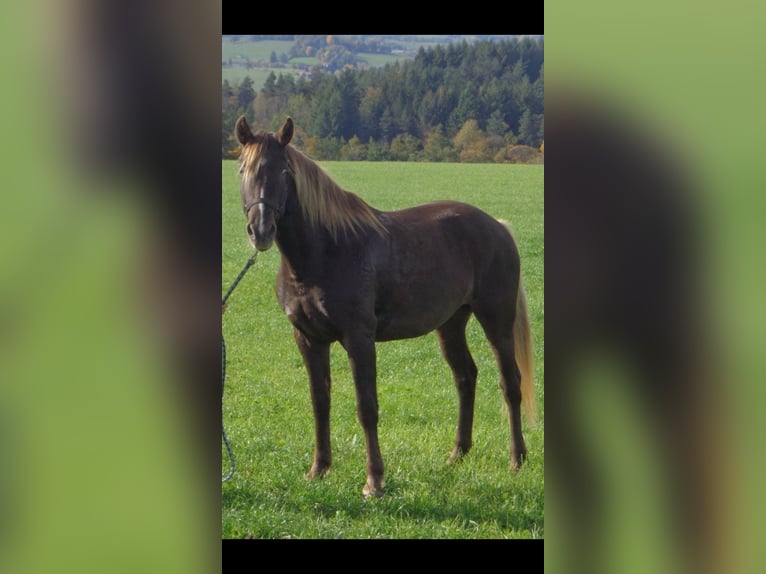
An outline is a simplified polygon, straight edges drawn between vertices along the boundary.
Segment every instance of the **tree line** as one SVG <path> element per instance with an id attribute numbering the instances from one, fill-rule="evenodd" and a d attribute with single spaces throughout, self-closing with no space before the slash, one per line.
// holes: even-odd
<path id="1" fill-rule="evenodd" d="M 238 116 L 244 114 L 252 125 L 275 131 L 289 114 L 296 123 L 295 144 L 317 159 L 506 162 L 540 162 L 544 133 L 544 72 L 543 39 L 522 38 L 497 41 L 466 42 L 420 49 L 414 59 L 363 70 L 347 67 L 334 73 L 316 70 L 309 76 L 271 73 L 263 87 L 257 89 L 249 76 L 235 86 L 226 81 L 222 82 L 222 158 L 236 157 L 238 153 L 233 127 Z"/>

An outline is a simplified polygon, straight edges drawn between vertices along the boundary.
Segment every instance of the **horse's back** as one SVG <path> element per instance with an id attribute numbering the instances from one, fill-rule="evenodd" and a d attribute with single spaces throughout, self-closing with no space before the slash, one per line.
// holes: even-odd
<path id="1" fill-rule="evenodd" d="M 473 205 L 454 201 L 438 201 L 394 212 L 388 212 L 391 241 L 399 256 L 418 259 L 432 258 L 448 269 L 473 267 L 479 273 L 482 267 L 499 266 L 519 267 L 518 251 L 507 224 L 495 218 Z"/>
<path id="2" fill-rule="evenodd" d="M 390 227 L 403 236 L 416 235 L 420 233 L 440 234 L 440 240 L 463 243 L 492 239 L 496 243 L 508 242 L 513 243 L 507 225 L 480 209 L 470 204 L 454 201 L 436 201 L 405 209 L 385 213 Z"/>
<path id="3" fill-rule="evenodd" d="M 509 298 L 514 296 L 519 274 L 518 251 L 506 226 L 476 207 L 460 202 L 440 201 L 384 214 L 388 231 L 387 248 L 378 270 L 378 290 L 376 302 L 380 339 L 411 337 L 424 334 L 440 326 L 462 307 L 472 305 L 482 293 L 500 289 Z"/>

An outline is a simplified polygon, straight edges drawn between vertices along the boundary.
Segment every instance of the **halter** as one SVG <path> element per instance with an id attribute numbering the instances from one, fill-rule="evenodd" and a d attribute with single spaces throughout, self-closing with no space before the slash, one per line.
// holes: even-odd
<path id="1" fill-rule="evenodd" d="M 281 217 L 284 212 L 284 206 L 280 207 L 274 204 L 262 197 L 258 197 L 251 200 L 243 207 L 243 209 L 246 216 L 251 208 L 258 204 L 262 204 L 271 209 L 276 213 L 277 217 Z M 291 164 L 288 159 L 287 168 L 282 172 L 294 177 L 294 172 Z"/>
<path id="2" fill-rule="evenodd" d="M 262 204 L 271 209 L 275 212 L 278 217 L 281 217 L 285 209 L 277 206 L 262 197 L 258 197 L 248 202 L 244 207 L 244 212 L 246 216 L 251 208 L 258 204 Z"/>

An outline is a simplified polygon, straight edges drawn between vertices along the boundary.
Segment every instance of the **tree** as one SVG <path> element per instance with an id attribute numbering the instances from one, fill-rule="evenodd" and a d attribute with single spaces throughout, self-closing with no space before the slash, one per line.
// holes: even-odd
<path id="1" fill-rule="evenodd" d="M 310 128 L 312 108 L 310 100 L 302 94 L 298 93 L 289 96 L 285 106 L 285 115 L 289 114 L 293 119 L 295 126 L 305 130 Z M 280 119 L 284 122 L 284 116 Z"/>
<path id="2" fill-rule="evenodd" d="M 390 147 L 390 151 L 391 159 L 398 161 L 412 161 L 418 159 L 419 154 L 418 150 L 419 146 L 419 141 L 413 136 L 409 134 L 399 134 L 393 138 Z"/>
<path id="3" fill-rule="evenodd" d="M 280 116 L 280 108 L 278 98 L 270 95 L 265 91 L 261 91 L 256 97 L 251 106 L 253 121 L 258 125 L 275 127 L 275 122 Z"/>
<path id="4" fill-rule="evenodd" d="M 367 149 L 366 145 L 361 143 L 360 139 L 355 135 L 342 146 L 340 150 L 340 159 L 347 161 L 355 161 L 367 159 Z"/>
<path id="5" fill-rule="evenodd" d="M 463 89 L 460 94 L 457 105 L 450 118 L 450 125 L 455 129 L 459 129 L 468 119 L 480 117 L 480 109 L 478 92 L 478 88 L 470 81 Z"/>
<path id="6" fill-rule="evenodd" d="M 502 138 L 508 130 L 509 126 L 503 119 L 503 115 L 500 111 L 496 109 L 487 120 L 486 131 L 489 136 L 498 136 Z"/>
<path id="7" fill-rule="evenodd" d="M 459 161 L 468 162 L 477 162 L 490 161 L 492 157 L 491 149 L 484 133 L 478 126 L 478 122 L 474 119 L 469 119 L 465 123 L 453 138 L 453 144 L 458 153 Z"/>
<path id="8" fill-rule="evenodd" d="M 227 158 L 236 157 L 238 150 L 238 143 L 234 136 L 234 125 L 239 114 L 238 105 L 238 100 L 235 91 L 227 80 L 224 80 L 222 84 L 222 120 L 221 124 L 222 130 L 221 134 L 222 150 L 222 157 Z"/>
<path id="9" fill-rule="evenodd" d="M 393 139 L 395 126 L 394 127 L 393 113 L 389 107 L 385 107 L 380 118 L 379 123 L 380 134 L 379 139 L 387 143 Z"/>
<path id="10" fill-rule="evenodd" d="M 339 121 L 341 113 L 342 103 L 340 93 L 336 86 L 336 79 L 332 76 L 324 76 L 324 77 L 313 99 L 311 121 L 312 133 L 320 138 L 333 137 L 337 137 L 339 130 Z"/>
<path id="11" fill-rule="evenodd" d="M 490 116 L 487 122 L 487 141 L 490 149 L 490 153 L 495 159 L 499 153 L 501 158 L 506 145 L 505 138 L 506 134 L 511 134 L 508 124 L 502 119 L 502 114 L 499 110 L 495 110 Z"/>
<path id="12" fill-rule="evenodd" d="M 295 77 L 291 73 L 283 74 L 281 72 L 275 84 L 275 91 L 282 99 L 286 100 L 288 97 L 296 92 L 296 86 Z"/>
<path id="13" fill-rule="evenodd" d="M 340 150 L 341 144 L 339 139 L 331 137 L 325 138 L 318 138 L 315 149 L 316 159 L 322 161 L 337 160 L 340 156 Z"/>
<path id="14" fill-rule="evenodd" d="M 356 74 L 350 70 L 344 70 L 340 76 L 337 83 L 340 101 L 339 117 L 338 122 L 338 135 L 347 140 L 358 134 L 359 128 L 359 108 L 360 98 L 357 87 Z"/>
<path id="15" fill-rule="evenodd" d="M 385 161 L 390 159 L 390 155 L 386 145 L 382 142 L 377 142 L 370 138 L 367 145 L 367 160 L 372 161 Z"/>
<path id="16" fill-rule="evenodd" d="M 506 148 L 504 161 L 508 163 L 533 164 L 543 163 L 543 156 L 541 152 L 533 147 L 525 145 L 513 145 Z"/>
<path id="17" fill-rule="evenodd" d="M 253 81 L 250 76 L 246 76 L 241 82 L 238 88 L 237 94 L 239 111 L 243 113 L 248 110 L 256 95 L 255 91 L 253 88 Z"/>
<path id="18" fill-rule="evenodd" d="M 543 119 L 542 115 L 532 113 L 530 109 L 525 109 L 519 122 L 518 137 L 520 143 L 537 148 L 542 140 L 541 133 L 541 124 Z"/>
<path id="19" fill-rule="evenodd" d="M 440 162 L 444 161 L 448 161 L 454 157 L 452 146 L 446 137 L 440 123 L 427 134 L 425 140 L 423 148 L 423 157 L 428 161 Z"/>
<path id="20" fill-rule="evenodd" d="M 360 101 L 359 106 L 360 138 L 364 139 L 371 138 L 380 139 L 380 129 L 379 129 L 383 106 L 382 89 L 377 86 L 370 86 L 365 89 Z"/>
<path id="21" fill-rule="evenodd" d="M 270 96 L 274 96 L 277 92 L 276 81 L 277 80 L 275 72 L 271 71 L 267 77 L 261 92 L 264 92 Z"/>

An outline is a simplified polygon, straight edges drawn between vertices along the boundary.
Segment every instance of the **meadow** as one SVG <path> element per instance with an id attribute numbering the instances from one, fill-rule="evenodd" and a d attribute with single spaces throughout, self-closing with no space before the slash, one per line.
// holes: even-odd
<path id="1" fill-rule="evenodd" d="M 259 61 L 269 61 L 272 51 L 278 55 L 283 53 L 287 54 L 294 43 L 293 41 L 266 40 L 256 42 L 241 40 L 237 42 L 222 41 L 222 62 L 230 62 L 235 65 L 231 67 L 222 67 L 222 81 L 227 80 L 234 86 L 239 85 L 247 75 L 253 80 L 256 91 L 264 85 L 269 75 L 273 72 L 279 75 L 293 73 L 297 78 L 297 71 L 290 68 L 253 67 L 248 69 L 244 64 L 249 61 L 255 63 Z M 312 63 L 317 63 L 312 57 Z"/>
<path id="2" fill-rule="evenodd" d="M 303 478 L 312 461 L 314 432 L 307 376 L 294 342 L 292 328 L 277 303 L 273 287 L 280 257 L 276 247 L 260 255 L 231 298 L 221 323 L 227 347 L 227 366 L 222 416 L 237 461 L 234 477 L 222 486 L 222 537 L 229 538 L 542 538 L 544 534 L 544 239 L 543 165 L 358 162 L 325 162 L 321 163 L 335 180 L 379 209 L 392 210 L 442 198 L 469 202 L 508 222 L 519 247 L 534 343 L 536 395 L 539 421 L 532 428 L 524 418 L 524 434 L 530 456 L 519 473 L 509 472 L 510 433 L 507 412 L 498 384 L 499 377 L 493 355 L 478 323 L 472 318 L 467 328 L 468 342 L 479 370 L 475 409 L 473 449 L 461 463 L 448 467 L 445 463 L 453 445 L 458 406 L 457 392 L 434 333 L 415 339 L 378 344 L 379 435 L 386 472 L 386 494 L 380 499 L 364 500 L 361 491 L 365 481 L 365 442 L 355 411 L 355 396 L 347 358 L 341 346 L 333 344 L 331 358 L 333 380 L 331 422 L 333 466 L 323 481 Z M 236 161 L 222 161 L 222 294 L 227 290 L 252 252 L 244 228 Z M 222 445 L 222 475 L 228 471 L 228 457 Z"/>

